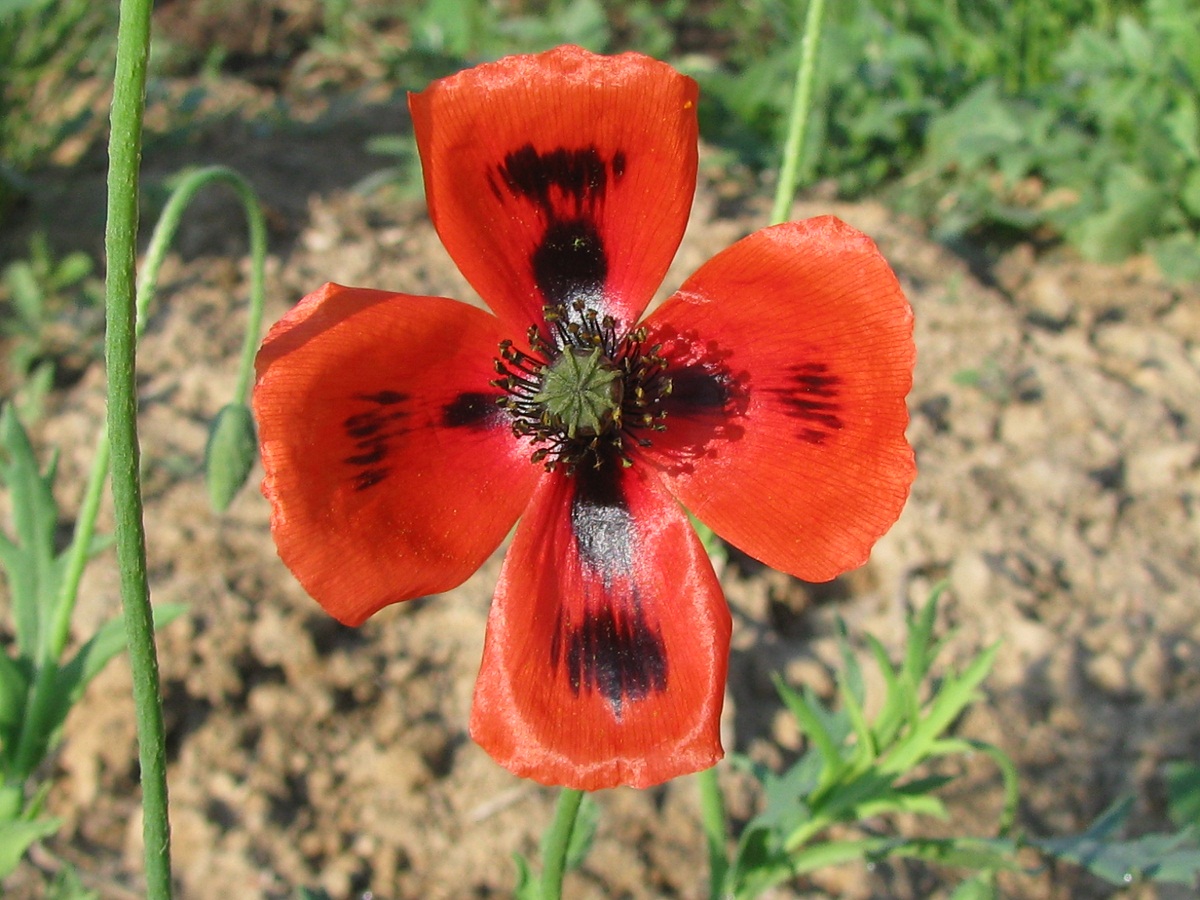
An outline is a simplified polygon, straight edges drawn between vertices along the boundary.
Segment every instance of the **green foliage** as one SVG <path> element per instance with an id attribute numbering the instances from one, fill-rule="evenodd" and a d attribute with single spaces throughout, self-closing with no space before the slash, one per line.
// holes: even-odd
<path id="1" fill-rule="evenodd" d="M 1200 766 L 1178 762 L 1167 770 L 1171 814 L 1180 831 L 1125 839 L 1119 837 L 1133 804 L 1129 798 L 1118 801 L 1080 835 L 1041 839 L 1012 835 L 1018 797 L 1016 769 L 1006 755 L 993 746 L 947 735 L 956 720 L 979 697 L 978 689 L 991 667 L 997 647 L 988 648 L 961 670 L 932 679 L 932 665 L 944 643 L 933 638 L 938 592 L 908 623 L 908 638 L 902 663 L 894 666 L 876 637 L 864 638 L 886 688 L 882 705 L 871 720 L 866 715 L 863 671 L 843 639 L 843 665 L 838 677 L 839 710 L 828 709 L 808 688 L 797 693 L 778 680 L 776 687 L 809 741 L 809 750 L 781 775 L 741 758 L 736 760 L 762 784 L 765 808 L 744 827 L 730 871 L 713 895 L 752 898 L 789 879 L 831 865 L 902 857 L 974 871 L 956 890 L 952 900 L 995 900 L 995 872 L 1019 869 L 1016 856 L 1021 848 L 1032 848 L 1044 856 L 1072 863 L 1117 886 L 1142 882 L 1195 884 L 1200 877 L 1200 838 L 1196 817 L 1200 806 Z M 986 753 L 999 768 L 1005 783 L 1005 802 L 995 837 L 920 838 L 882 836 L 877 817 L 904 813 L 943 819 L 949 814 L 936 793 L 954 779 L 929 770 L 939 760 L 978 752 Z M 864 836 L 828 835 L 834 825 L 858 827 Z"/>
<path id="2" fill-rule="evenodd" d="M 1002 838 L 1012 826 L 1017 797 L 1015 768 L 1006 756 L 993 747 L 946 734 L 964 710 L 978 698 L 978 689 L 993 663 L 997 647 L 987 649 L 960 672 L 947 672 L 936 686 L 929 686 L 931 667 L 943 644 L 932 636 L 938 600 L 936 592 L 923 609 L 909 620 L 905 656 L 898 667 L 890 661 L 882 644 L 870 635 L 865 640 L 886 687 L 882 705 L 872 720 L 866 715 L 863 671 L 842 636 L 843 666 L 838 678 L 839 710 L 831 710 L 807 688 L 798 693 L 777 680 L 779 693 L 811 744 L 797 763 L 780 775 L 745 760 L 739 760 L 762 784 L 766 806 L 743 830 L 725 890 L 737 898 L 755 897 L 784 880 L 830 865 L 902 856 L 988 872 L 1015 867 L 1011 844 L 1003 840 L 967 838 L 932 839 L 883 837 L 872 834 L 857 838 L 829 837 L 828 830 L 836 825 L 860 825 L 879 816 L 907 813 L 945 819 L 948 813 L 937 794 L 953 777 L 926 773 L 929 765 L 945 758 L 984 752 L 996 762 L 1005 778 L 1006 800 L 998 830 Z"/>
<path id="3" fill-rule="evenodd" d="M 74 597 L 64 589 L 74 554 L 69 549 L 59 552 L 54 541 L 59 519 L 53 493 L 55 462 L 40 468 L 28 437 L 10 405 L 0 411 L 0 483 L 8 490 L 12 521 L 11 533 L 0 532 L 0 561 L 7 580 L 15 645 L 0 654 L 0 879 L 11 872 L 29 844 L 55 831 L 58 822 L 40 816 L 41 794 L 27 795 L 27 784 L 58 741 L 67 715 L 88 684 L 124 646 L 124 629 L 120 618 L 108 622 L 67 659 L 63 660 Z M 163 606 L 155 610 L 155 626 L 159 628 L 185 611 L 182 606 Z M 83 558 L 98 552 L 105 542 L 92 541 Z"/>
<path id="4" fill-rule="evenodd" d="M 48 155 L 91 119 L 95 101 L 106 87 L 104 78 L 91 78 L 106 70 L 115 34 L 117 7 L 114 3 L 95 3 L 90 0 L 0 0 L 0 217 L 2 221 L 8 200 L 28 189 L 22 175 L 46 161 Z M 70 97 L 78 97 L 78 103 L 65 103 Z"/>
<path id="5" fill-rule="evenodd" d="M 1186 884 L 1194 885 L 1200 882 L 1200 834 L 1195 825 L 1187 825 L 1174 834 L 1151 834 L 1124 840 L 1115 837 L 1124 825 L 1133 806 L 1133 798 L 1123 798 L 1112 805 L 1087 829 L 1079 835 L 1028 841 L 1029 845 L 1052 857 L 1074 863 L 1114 885 L 1124 886 L 1139 882 Z"/>
<path id="6" fill-rule="evenodd" d="M 99 892 L 88 889 L 84 887 L 77 873 L 73 867 L 66 865 L 58 873 L 48 887 L 46 895 L 47 900 L 100 900 Z"/>
<path id="7" fill-rule="evenodd" d="M 932 222 L 941 238 L 996 234 L 1065 238 L 1090 259 L 1115 261 L 1137 252 L 1151 251 L 1164 271 L 1177 279 L 1200 278 L 1200 9 L 1192 0 L 1157 0 L 1098 5 L 1080 0 L 1039 4 L 994 0 L 973 4 L 949 4 L 928 0 L 902 4 L 857 0 L 832 7 L 819 62 L 819 95 L 806 151 L 809 178 L 833 178 L 846 196 L 885 189 L 902 209 Z M 758 168 L 776 166 L 800 32 L 800 3 L 748 3 L 745 16 L 731 27 L 732 47 L 720 62 L 690 66 L 704 88 L 703 133 Z"/>
<path id="8" fill-rule="evenodd" d="M 9 263 L 0 275 L 7 307 L 0 321 L 0 333 L 14 339 L 9 351 L 9 366 L 15 381 L 21 382 L 39 366 L 46 365 L 52 377 L 58 361 L 70 358 L 77 367 L 100 354 L 99 336 L 103 322 L 102 285 L 93 275 L 93 262 L 87 254 L 75 251 L 57 260 L 44 233 L 38 233 L 29 241 L 29 258 Z"/>
<path id="9" fill-rule="evenodd" d="M 940 231 L 947 236 L 996 225 L 1026 232 L 1037 229 L 1064 236 L 1088 258 L 1112 262 L 1136 252 L 1150 251 L 1166 273 L 1180 279 L 1200 278 L 1200 52 L 1194 36 L 1200 32 L 1200 9 L 1188 0 L 1148 0 L 1143 21 L 1131 15 L 1120 17 L 1111 32 L 1091 26 L 1079 27 L 1054 59 L 1055 79 L 1021 94 L 1008 93 L 997 79 L 980 83 L 930 125 L 926 150 L 901 199 L 917 212 L 935 209 Z"/>
<path id="10" fill-rule="evenodd" d="M 1191 826 L 1200 830 L 1200 764 L 1188 762 L 1174 762 L 1167 765 L 1166 776 L 1168 799 L 1168 811 L 1173 823 L 1181 829 Z"/>

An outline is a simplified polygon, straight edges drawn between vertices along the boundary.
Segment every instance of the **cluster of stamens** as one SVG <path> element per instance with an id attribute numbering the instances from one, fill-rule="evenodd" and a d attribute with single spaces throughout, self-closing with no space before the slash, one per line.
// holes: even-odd
<path id="1" fill-rule="evenodd" d="M 535 448 L 531 459 L 552 471 L 562 466 L 568 474 L 586 463 L 598 468 L 613 459 L 630 466 L 629 442 L 649 447 L 648 432 L 665 431 L 663 401 L 672 391 L 660 343 L 646 347 L 647 331 L 643 327 L 622 335 L 618 333 L 616 320 L 576 302 L 568 316 L 554 306 L 543 311 L 549 335 L 535 325 L 527 331 L 528 352 L 508 340 L 501 342 L 495 368 L 498 377 L 490 382 L 505 392 L 496 402 L 511 415 L 514 435 L 527 438 Z"/>

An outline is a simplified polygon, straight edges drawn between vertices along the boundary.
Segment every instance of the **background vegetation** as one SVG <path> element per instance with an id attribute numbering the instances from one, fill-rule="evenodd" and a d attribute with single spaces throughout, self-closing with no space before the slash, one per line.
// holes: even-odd
<path id="1" fill-rule="evenodd" d="M 806 154 L 807 176 L 830 182 L 846 198 L 874 194 L 920 220 L 946 241 L 1067 243 L 1087 258 L 1112 262 L 1145 251 L 1174 279 L 1200 278 L 1200 7 L 1191 0 L 986 0 L 966 4 L 948 0 L 852 0 L 830 6 L 818 68 L 817 106 Z M 364 0 L 167 1 L 157 14 L 187 27 L 162 27 L 154 61 L 160 75 L 195 74 L 201 86 L 176 109 L 184 117 L 230 76 L 277 88 L 284 94 L 300 81 L 327 93 L 383 82 L 403 91 L 480 59 L 574 42 L 602 52 L 635 49 L 670 60 L 702 82 L 704 138 L 725 152 L 724 161 L 755 176 L 776 166 L 804 11 L 800 0 L 623 0 L 436 0 L 413 5 Z M 112 12 L 81 0 L 0 0 L 0 211 L 28 186 L 26 175 L 48 164 L 104 110 L 92 85 L 104 82 L 114 23 Z"/>

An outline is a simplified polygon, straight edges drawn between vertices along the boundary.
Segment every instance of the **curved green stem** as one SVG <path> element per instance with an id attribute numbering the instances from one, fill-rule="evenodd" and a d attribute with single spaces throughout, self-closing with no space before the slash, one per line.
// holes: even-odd
<path id="1" fill-rule="evenodd" d="M 771 214 L 771 224 L 778 224 L 788 220 L 799 180 L 799 169 L 805 139 L 813 89 L 815 62 L 820 42 L 824 8 L 824 0 L 809 0 L 805 23 L 805 27 L 788 125 L 779 178 Z"/>
<path id="2" fill-rule="evenodd" d="M 159 273 L 176 235 L 185 210 L 200 189 L 210 183 L 223 182 L 230 184 L 238 195 L 246 212 L 251 267 L 248 315 L 234 396 L 236 402 L 245 403 L 252 382 L 254 361 L 260 333 L 265 299 L 265 262 L 267 251 L 267 228 L 262 208 L 249 182 L 232 168 L 214 165 L 188 173 L 175 188 L 155 226 L 137 283 L 136 293 L 135 340 L 139 340 L 145 331 L 149 306 L 156 295 Z M 58 660 L 67 644 L 70 623 L 81 579 L 90 553 L 96 520 L 110 461 L 108 435 L 106 429 L 100 436 L 68 556 L 47 650 L 49 659 Z"/>
<path id="3" fill-rule="evenodd" d="M 105 354 L 108 377 L 108 416 L 117 548 L 125 626 L 132 672 L 141 772 L 146 893 L 149 900 L 167 900 L 171 897 L 170 850 L 163 718 L 147 576 L 137 431 L 135 289 L 139 172 L 150 28 L 151 0 L 120 0 L 109 158 L 106 246 L 107 273 Z"/>
<path id="4" fill-rule="evenodd" d="M 709 900 L 722 900 L 727 896 L 726 885 L 729 863 L 726 845 L 726 821 L 723 797 L 717 777 L 717 770 L 714 766 L 697 774 L 700 793 L 701 819 L 706 839 L 709 863 Z"/>
<path id="5" fill-rule="evenodd" d="M 583 791 L 565 788 L 560 791 L 556 806 L 554 819 L 544 841 L 543 852 L 543 865 L 541 881 L 541 900 L 560 900 L 563 880 L 566 869 L 567 855 L 581 802 L 584 795 Z"/>
<path id="6" fill-rule="evenodd" d="M 137 331 L 139 338 L 144 330 L 148 306 L 156 291 L 159 272 L 176 234 L 186 208 L 201 189 L 209 184 L 224 182 L 233 188 L 243 205 L 247 221 L 251 267 L 250 278 L 250 303 L 239 367 L 238 379 L 234 399 L 241 404 L 246 402 L 253 376 L 253 366 L 259 340 L 265 296 L 265 262 L 267 250 L 267 227 L 261 205 L 250 183 L 239 172 L 224 166 L 210 166 L 190 172 L 180 179 L 159 218 L 147 249 L 137 288 Z"/>

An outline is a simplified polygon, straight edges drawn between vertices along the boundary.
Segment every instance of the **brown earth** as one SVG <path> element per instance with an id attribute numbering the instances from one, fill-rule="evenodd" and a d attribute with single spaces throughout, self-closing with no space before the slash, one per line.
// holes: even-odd
<path id="1" fill-rule="evenodd" d="M 853 640 L 872 632 L 898 653 L 905 613 L 948 578 L 938 628 L 950 636 L 943 662 L 957 665 L 996 640 L 1002 645 L 985 698 L 961 723 L 959 733 L 996 743 L 1015 758 L 1022 777 L 1021 827 L 1038 836 L 1079 831 L 1118 795 L 1136 793 L 1135 831 L 1166 829 L 1162 766 L 1200 753 L 1200 290 L 1166 285 L 1142 259 L 1117 268 L 1035 255 L 1028 246 L 968 264 L 877 204 L 839 204 L 814 197 L 796 205 L 795 217 L 833 212 L 872 235 L 895 267 L 915 308 L 919 360 L 909 407 L 920 470 L 907 510 L 866 566 L 829 585 L 805 585 L 734 554 L 722 576 L 736 619 L 726 719 L 726 747 L 778 765 L 794 758 L 803 741 L 773 692 L 772 672 L 830 698 L 838 656 L 834 617 L 846 619 Z M 176 871 L 181 899 L 288 898 L 299 885 L 322 886 L 335 898 L 448 898 L 508 896 L 514 883 L 513 852 L 534 854 L 555 795 L 502 771 L 468 739 L 465 727 L 500 550 L 459 590 L 385 610 L 358 631 L 336 625 L 306 596 L 274 554 L 264 498 L 248 488 L 223 516 L 210 512 L 198 469 L 208 421 L 233 390 L 246 293 L 241 212 L 217 189 L 196 202 L 167 268 L 140 356 L 146 507 L 153 598 L 188 604 L 189 613 L 160 634 Z M 226 163 L 242 171 L 262 193 L 273 224 L 268 321 L 325 280 L 469 299 L 471 292 L 442 249 L 411 189 L 359 189 L 385 162 L 365 152 L 366 138 L 408 131 L 402 102 L 364 99 L 342 103 L 304 128 L 230 120 L 180 140 L 151 143 L 144 175 L 153 186 L 184 164 Z M 134 734 L 127 665 L 118 661 L 98 679 L 68 722 L 63 746 L 48 770 L 51 808 L 66 824 L 13 878 L 6 897 L 39 897 L 41 874 L 69 861 L 103 898 L 138 897 L 140 849 Z M 569 876 L 568 896 L 584 898 L 704 897 L 704 855 L 694 782 L 685 779 L 653 790 L 604 792 L 599 837 L 581 872 Z M 765 200 L 728 179 L 708 153 L 690 228 L 663 293 L 718 250 L 766 222 Z M 76 385 L 53 394 L 34 438 L 61 451 L 59 494 L 64 510 L 76 510 L 102 416 L 103 372 L 93 364 Z M 956 873 L 893 865 L 841 869 L 777 890 L 774 897 L 920 898 L 946 895 Z M 50 222 L 56 245 L 98 249 L 103 209 L 101 175 L 78 170 L 48 176 L 24 227 Z M 951 800 L 957 829 L 988 834 L 1000 805 L 998 777 L 979 764 Z M 74 627 L 81 638 L 119 610 L 114 560 L 105 554 L 88 571 Z M 1065 866 L 1011 879 L 1011 897 L 1104 897 L 1112 891 Z M 736 815 L 752 813 L 754 796 L 725 768 Z"/>

